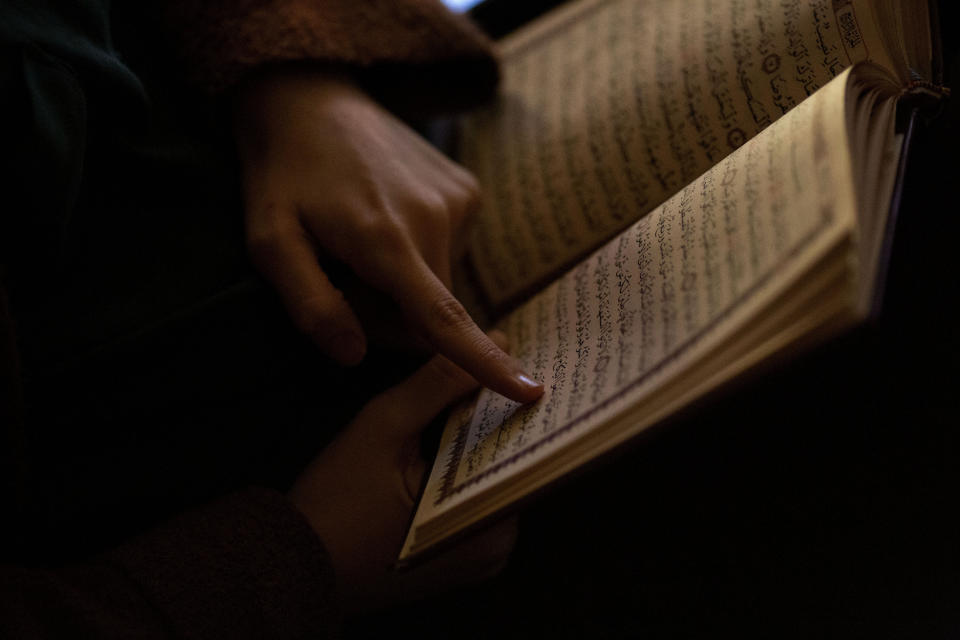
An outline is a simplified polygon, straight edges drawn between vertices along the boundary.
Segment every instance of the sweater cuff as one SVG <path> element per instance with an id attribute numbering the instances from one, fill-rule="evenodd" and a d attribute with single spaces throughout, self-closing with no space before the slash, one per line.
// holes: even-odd
<path id="1" fill-rule="evenodd" d="M 219 637 L 326 637 L 334 635 L 339 625 L 332 566 L 320 540 L 302 515 L 280 494 L 269 490 L 253 489 L 230 496 L 204 509 L 188 513 L 110 554 L 109 559 L 140 587 L 144 595 L 161 615 L 176 637 L 196 638 Z"/>
<path id="2" fill-rule="evenodd" d="M 459 106 L 487 97 L 497 85 L 498 69 L 489 40 L 465 17 L 451 13 L 437 0 L 213 0 L 206 2 L 179 0 L 170 3 L 166 18 L 174 45 L 193 80 L 214 94 L 229 89 L 253 70 L 276 64 L 305 61 L 351 68 L 374 92 L 387 94 L 421 92 L 426 103 L 441 101 L 438 107 Z M 458 104 L 448 104 L 452 94 Z"/>

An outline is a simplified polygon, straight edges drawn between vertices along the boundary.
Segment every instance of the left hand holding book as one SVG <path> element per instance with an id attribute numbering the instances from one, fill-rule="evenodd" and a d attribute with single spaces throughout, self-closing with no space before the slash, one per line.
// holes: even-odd
<path id="1" fill-rule="evenodd" d="M 477 388 L 477 381 L 441 355 L 435 357 L 408 379 L 371 400 L 337 438 L 318 455 L 297 480 L 290 493 L 291 500 L 306 517 L 325 544 L 335 570 L 338 590 L 349 613 L 419 598 L 444 589 L 497 574 L 504 565 L 516 539 L 516 520 L 503 521 L 409 572 L 397 572 L 392 569 L 406 531 L 427 465 L 420 455 L 420 431 L 446 407 Z M 506 340 L 502 333 L 496 331 L 489 336 L 502 349 Z"/>

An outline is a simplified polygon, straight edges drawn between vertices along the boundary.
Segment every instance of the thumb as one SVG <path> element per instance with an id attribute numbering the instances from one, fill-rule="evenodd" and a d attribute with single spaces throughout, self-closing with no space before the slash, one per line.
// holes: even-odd
<path id="1" fill-rule="evenodd" d="M 478 382 L 462 369 L 443 356 L 437 355 L 403 382 L 380 395 L 374 402 L 374 410 L 381 413 L 385 419 L 389 415 L 392 426 L 391 435 L 404 440 L 416 435 L 446 408 L 479 386 Z M 503 349 L 506 345 L 506 337 L 501 331 L 495 331 L 490 334 L 491 339 Z"/>

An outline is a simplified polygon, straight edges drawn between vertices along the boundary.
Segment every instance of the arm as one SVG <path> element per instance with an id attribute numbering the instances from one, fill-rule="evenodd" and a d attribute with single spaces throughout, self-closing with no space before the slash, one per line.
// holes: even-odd
<path id="1" fill-rule="evenodd" d="M 339 619 L 332 567 L 320 541 L 304 519 L 282 495 L 263 490 L 250 490 L 184 516 L 114 551 L 84 563 L 57 569 L 0 568 L 0 636 L 14 638 L 82 637 L 231 637 L 240 638 L 327 637 L 338 627 Z"/>

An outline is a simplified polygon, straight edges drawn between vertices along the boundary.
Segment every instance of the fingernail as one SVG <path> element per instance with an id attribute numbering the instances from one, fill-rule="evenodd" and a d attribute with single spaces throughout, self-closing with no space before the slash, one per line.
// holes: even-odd
<path id="1" fill-rule="evenodd" d="M 336 335 L 327 342 L 327 352 L 336 360 L 342 364 L 349 366 L 359 364 L 362 360 L 365 354 L 366 347 L 364 339 L 356 333 L 347 331 Z"/>
<path id="2" fill-rule="evenodd" d="M 515 379 L 523 385 L 526 389 L 531 390 L 542 390 L 542 385 L 523 372 L 521 372 L 516 374 Z"/>

